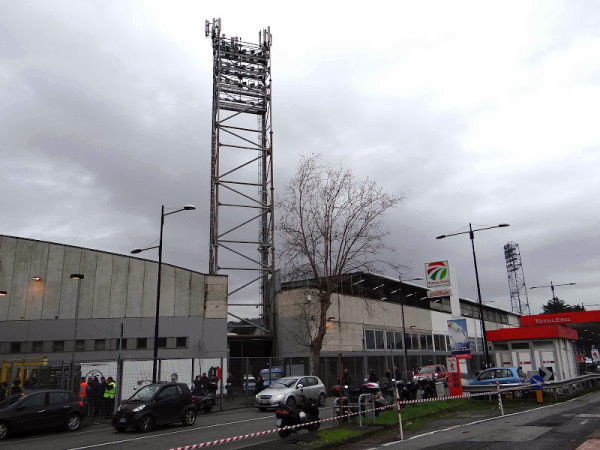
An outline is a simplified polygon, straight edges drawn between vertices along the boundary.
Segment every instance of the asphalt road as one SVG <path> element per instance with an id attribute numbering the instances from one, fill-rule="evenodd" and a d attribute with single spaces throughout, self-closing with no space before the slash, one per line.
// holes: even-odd
<path id="1" fill-rule="evenodd" d="M 389 442 L 371 446 L 372 449 L 419 449 L 436 448 L 468 450 L 473 449 L 510 449 L 521 448 L 529 450 L 575 449 L 591 436 L 600 431 L 600 392 L 594 392 L 562 403 L 544 405 L 534 409 L 513 414 L 480 420 L 472 420 L 468 423 L 445 425 L 441 422 L 436 423 L 438 429 L 415 435 L 404 441 Z"/>
<path id="2" fill-rule="evenodd" d="M 92 418 L 87 418 L 83 427 L 75 432 L 51 431 L 29 435 L 11 436 L 0 442 L 0 450 L 39 449 L 49 450 L 104 449 L 142 449 L 146 450 L 165 449 L 231 437 L 275 428 L 275 412 L 260 412 L 253 408 L 244 409 L 206 414 L 198 414 L 195 425 L 191 427 L 176 425 L 161 427 L 145 434 L 136 431 L 116 432 L 107 421 L 95 424 Z M 271 434 L 217 446 L 221 449 L 230 450 L 281 439 L 276 432 Z M 321 409 L 320 418 L 332 417 L 332 408 L 327 406 Z M 327 405 L 330 405 L 332 400 L 328 399 Z M 322 428 L 330 426 L 327 422 Z M 309 433 L 303 429 L 300 433 Z"/>

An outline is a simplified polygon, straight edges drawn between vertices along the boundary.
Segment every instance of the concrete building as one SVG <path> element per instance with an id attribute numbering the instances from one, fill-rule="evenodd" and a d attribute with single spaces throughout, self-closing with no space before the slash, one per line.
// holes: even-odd
<path id="1" fill-rule="evenodd" d="M 328 326 L 321 354 L 320 374 L 324 379 L 336 381 L 337 361 L 339 353 L 343 354 L 344 366 L 354 373 L 355 378 L 364 376 L 370 367 L 381 377 L 386 369 L 394 365 L 402 371 L 406 354 L 408 369 L 429 364 L 445 364 L 450 352 L 447 320 L 452 318 L 449 298 L 428 299 L 426 287 L 370 273 L 353 273 L 343 278 L 327 312 Z M 285 361 L 309 357 L 308 340 L 312 317 L 316 316 L 311 310 L 316 304 L 316 290 L 310 286 L 309 280 L 291 283 L 284 283 L 276 298 L 277 357 Z M 469 365 L 473 372 L 479 369 L 483 356 L 483 343 L 480 324 L 478 303 L 461 297 L 460 302 L 461 315 L 466 318 L 472 355 Z M 484 304 L 483 309 L 486 331 L 520 326 L 520 315 Z"/>
<path id="2" fill-rule="evenodd" d="M 115 360 L 123 327 L 121 359 L 152 360 L 157 287 L 157 262 L 95 250 L 10 236 L 0 236 L 0 291 L 7 291 L 0 299 L 0 358 L 4 361 L 21 358 L 45 358 L 49 361 L 81 362 Z M 159 359 L 218 359 L 227 357 L 227 277 L 208 275 L 163 263 L 162 274 L 160 312 Z M 71 278 L 71 274 L 81 274 L 85 277 L 80 280 Z"/>

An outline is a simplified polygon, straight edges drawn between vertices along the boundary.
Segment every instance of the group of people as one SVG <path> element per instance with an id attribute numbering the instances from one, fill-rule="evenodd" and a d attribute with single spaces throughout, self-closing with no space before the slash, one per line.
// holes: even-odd
<path id="1" fill-rule="evenodd" d="M 87 382 L 85 377 L 81 378 L 79 394 L 79 398 L 83 401 L 88 410 L 88 415 L 94 417 L 111 417 L 114 409 L 115 396 L 116 390 L 116 383 L 111 376 L 106 378 L 101 376 L 100 380 L 96 377 L 88 377 Z"/>

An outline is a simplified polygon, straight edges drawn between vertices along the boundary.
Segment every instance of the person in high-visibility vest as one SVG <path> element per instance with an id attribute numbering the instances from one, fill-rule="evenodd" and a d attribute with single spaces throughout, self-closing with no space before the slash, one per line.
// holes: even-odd
<path id="1" fill-rule="evenodd" d="M 86 381 L 85 377 L 81 377 L 80 387 L 79 392 L 79 398 L 84 404 L 84 408 L 87 409 L 89 404 L 88 400 L 89 400 L 87 395 L 88 389 L 88 385 Z"/>
<path id="2" fill-rule="evenodd" d="M 106 388 L 104 392 L 104 403 L 105 407 L 104 413 L 105 417 L 110 418 L 112 415 L 114 407 L 114 402 L 116 390 L 116 384 L 113 378 L 109 376 L 106 380 L 106 384 L 107 384 Z"/>

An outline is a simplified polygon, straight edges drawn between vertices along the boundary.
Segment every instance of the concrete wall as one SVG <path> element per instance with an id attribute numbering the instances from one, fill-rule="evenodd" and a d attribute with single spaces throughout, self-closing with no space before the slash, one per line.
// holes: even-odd
<path id="1" fill-rule="evenodd" d="M 334 354 L 341 351 L 345 354 L 352 352 L 364 352 L 363 344 L 364 330 L 370 329 L 402 331 L 402 308 L 401 304 L 337 294 L 333 294 L 332 303 L 327 312 L 327 317 L 335 317 L 327 329 L 321 354 Z M 306 301 L 317 302 L 316 292 L 305 289 L 283 290 L 277 294 L 275 304 L 278 335 L 277 342 L 277 357 L 305 356 L 309 354 L 308 343 L 307 317 L 318 312 L 306 310 Z M 406 331 L 410 332 L 423 333 L 448 334 L 447 321 L 452 318 L 451 314 L 428 309 L 405 305 L 404 310 Z M 470 337 L 481 338 L 480 319 L 467 318 L 468 333 Z M 491 330 L 508 326 L 509 325 L 486 321 L 486 329 Z"/>
<path id="2" fill-rule="evenodd" d="M 27 342 L 65 340 L 64 351 L 45 356 L 70 359 L 75 340 L 115 339 L 119 337 L 122 322 L 125 338 L 147 337 L 149 341 L 147 350 L 126 349 L 126 356 L 152 357 L 152 341 L 156 308 L 158 267 L 156 262 L 93 250 L 15 237 L 0 236 L 0 290 L 8 290 L 8 295 L 0 298 L 0 357 L 7 356 L 11 342 L 24 342 L 24 348 L 30 346 Z M 160 336 L 168 338 L 187 337 L 186 349 L 160 349 L 170 357 L 213 357 L 226 356 L 227 282 L 226 276 L 211 276 L 169 265 L 163 264 L 162 270 L 160 308 Z M 114 351 L 94 351 L 86 341 L 86 351 L 77 352 L 77 359 L 114 357 Z M 79 281 L 69 278 L 72 273 L 84 274 L 84 279 Z M 37 276 L 41 277 L 40 282 L 32 279 Z"/>

